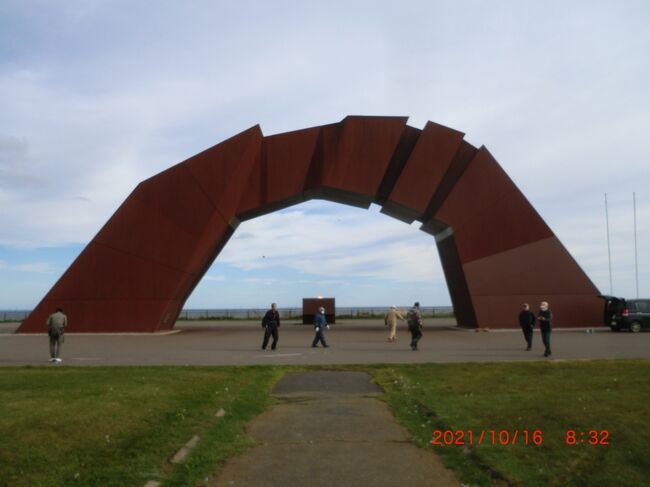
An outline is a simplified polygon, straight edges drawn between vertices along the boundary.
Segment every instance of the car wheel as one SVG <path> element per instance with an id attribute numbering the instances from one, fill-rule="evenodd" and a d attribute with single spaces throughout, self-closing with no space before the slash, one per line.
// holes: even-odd
<path id="1" fill-rule="evenodd" d="M 641 323 L 639 322 L 634 322 L 630 324 L 630 331 L 634 333 L 636 333 L 640 331 L 641 329 Z"/>

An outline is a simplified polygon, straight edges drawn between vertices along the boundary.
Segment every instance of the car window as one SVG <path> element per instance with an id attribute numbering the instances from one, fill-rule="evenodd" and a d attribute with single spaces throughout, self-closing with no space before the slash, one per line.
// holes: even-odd
<path id="1" fill-rule="evenodd" d="M 604 309 L 605 317 L 605 321 L 608 323 L 611 316 L 620 315 L 623 311 L 626 306 L 625 300 L 621 298 L 609 297 L 605 302 L 605 311 Z"/>
<path id="2" fill-rule="evenodd" d="M 635 302 L 636 306 L 636 310 L 637 312 L 648 313 L 650 312 L 650 300 L 640 300 Z"/>

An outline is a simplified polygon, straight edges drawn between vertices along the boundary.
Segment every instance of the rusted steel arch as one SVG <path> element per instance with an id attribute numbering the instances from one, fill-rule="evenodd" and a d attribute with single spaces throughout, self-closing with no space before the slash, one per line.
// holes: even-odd
<path id="1" fill-rule="evenodd" d="M 171 329 L 188 297 L 242 221 L 315 198 L 367 208 L 374 202 L 382 206 L 382 212 L 406 222 L 421 221 L 423 230 L 434 236 L 459 324 L 466 327 L 513 327 L 522 301 L 534 303 L 549 300 L 559 326 L 599 326 L 602 313 L 597 289 L 485 147 L 476 148 L 463 140 L 463 133 L 429 121 L 422 130 L 406 125 L 407 117 L 349 116 L 337 123 L 264 137 L 257 125 L 140 183 L 18 329 L 19 332 L 43 332 L 46 317 L 56 306 L 64 308 L 70 319 L 70 332 L 152 332 Z"/>

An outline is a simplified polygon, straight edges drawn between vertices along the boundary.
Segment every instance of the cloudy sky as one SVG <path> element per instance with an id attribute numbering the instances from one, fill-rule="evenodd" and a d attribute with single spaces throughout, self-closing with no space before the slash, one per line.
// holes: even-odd
<path id="1" fill-rule="evenodd" d="M 640 295 L 650 296 L 650 2 L 640 1 L 337 1 L 236 1 L 0 0 L 0 309 L 28 309 L 35 306 L 138 182 L 259 122 L 265 135 L 338 121 L 348 114 L 410 116 L 409 124 L 421 129 L 428 119 L 464 131 L 470 144 L 486 145 L 602 292 L 610 292 L 604 198 L 608 193 L 614 294 L 636 296 L 632 193 L 636 191 Z M 450 303 L 433 239 L 417 229 L 381 214 L 374 205 L 369 211 L 313 200 L 242 224 L 187 303 L 188 308 L 264 306 L 274 299 L 282 306 L 298 305 L 303 295 L 335 295 L 339 305 L 407 304 L 416 299 L 431 306 Z"/>

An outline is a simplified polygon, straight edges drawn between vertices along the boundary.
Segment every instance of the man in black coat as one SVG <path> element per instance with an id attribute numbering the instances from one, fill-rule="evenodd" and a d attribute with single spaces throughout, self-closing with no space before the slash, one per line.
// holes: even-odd
<path id="1" fill-rule="evenodd" d="M 551 310 L 550 310 L 548 302 L 544 301 L 540 303 L 540 309 L 538 313 L 538 319 L 543 342 L 545 346 L 545 351 L 544 356 L 547 357 L 551 355 L 550 340 L 552 325 L 553 315 Z"/>
<path id="2" fill-rule="evenodd" d="M 527 345 L 526 351 L 530 351 L 532 347 L 533 328 L 536 318 L 535 314 L 531 311 L 528 303 L 524 303 L 522 311 L 519 314 L 519 323 L 525 338 Z"/>
<path id="3" fill-rule="evenodd" d="M 280 318 L 276 303 L 272 303 L 271 309 L 267 311 L 262 321 L 262 326 L 265 330 L 263 342 L 262 346 L 262 350 L 266 350 L 269 339 L 272 335 L 273 339 L 271 350 L 275 350 L 278 342 L 278 329 L 280 326 Z"/>
<path id="4" fill-rule="evenodd" d="M 420 307 L 419 302 L 415 302 L 413 307 L 408 311 L 407 316 L 407 321 L 409 330 L 411 333 L 411 349 L 415 352 L 418 348 L 418 343 L 422 336 L 422 323 Z"/>

